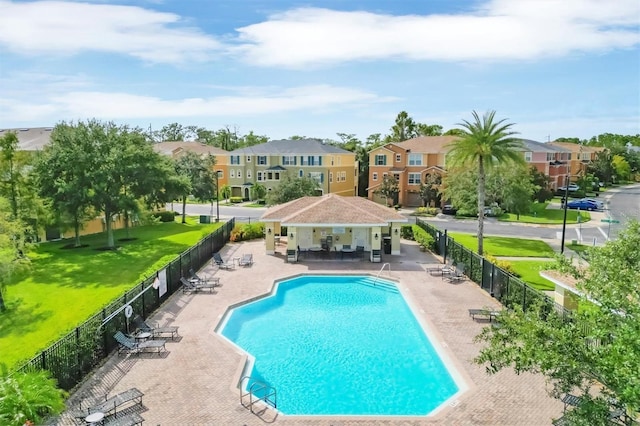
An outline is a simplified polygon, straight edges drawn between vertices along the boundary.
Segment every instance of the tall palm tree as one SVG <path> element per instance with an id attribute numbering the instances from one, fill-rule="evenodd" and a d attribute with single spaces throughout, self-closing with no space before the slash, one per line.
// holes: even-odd
<path id="1" fill-rule="evenodd" d="M 495 121 L 495 111 L 488 111 L 480 118 L 477 112 L 472 112 L 474 120 L 470 122 L 465 120 L 457 124 L 461 129 L 460 137 L 449 145 L 449 155 L 453 164 L 466 165 L 477 164 L 478 182 L 477 186 L 478 194 L 478 229 L 477 233 L 478 245 L 478 254 L 483 255 L 483 240 L 485 193 L 485 178 L 486 170 L 496 164 L 510 161 L 519 163 L 524 162 L 524 158 L 517 149 L 522 146 L 521 141 L 513 137 L 517 132 L 510 130 L 514 123 L 505 123 L 506 119 Z"/>

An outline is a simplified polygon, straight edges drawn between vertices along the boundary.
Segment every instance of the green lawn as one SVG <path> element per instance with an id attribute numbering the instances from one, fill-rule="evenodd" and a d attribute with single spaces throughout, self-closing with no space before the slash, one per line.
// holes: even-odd
<path id="1" fill-rule="evenodd" d="M 508 263 L 512 266 L 513 270 L 519 274 L 522 280 L 538 290 L 554 290 L 556 284 L 540 276 L 539 272 L 546 269 L 550 269 L 554 262 L 550 262 L 531 260 L 509 260 Z"/>
<path id="2" fill-rule="evenodd" d="M 532 206 L 532 211 L 528 214 L 521 214 L 518 220 L 517 215 L 510 213 L 506 213 L 498 218 L 499 221 L 528 223 L 549 224 L 562 224 L 564 219 L 564 209 L 547 209 L 546 207 L 548 203 L 534 203 Z M 567 212 L 567 223 L 573 224 L 578 223 L 578 214 L 580 214 L 582 223 L 589 221 L 592 218 L 588 212 L 568 209 Z"/>
<path id="3" fill-rule="evenodd" d="M 553 249 L 545 242 L 538 240 L 492 236 L 485 236 L 483 240 L 484 255 L 500 256 L 537 257 L 553 257 L 554 253 Z M 451 232 L 447 234 L 455 239 L 454 240 L 470 250 L 477 251 L 477 237 L 473 234 L 468 234 Z"/>
<path id="4" fill-rule="evenodd" d="M 116 251 L 101 251 L 96 249 L 105 246 L 106 236 L 101 234 L 82 237 L 81 242 L 89 247 L 74 249 L 62 249 L 69 241 L 41 243 L 29 256 L 32 261 L 31 273 L 7 287 L 5 294 L 8 311 L 0 315 L 0 361 L 10 367 L 30 358 L 95 313 L 114 299 L 140 282 L 144 278 L 210 233 L 222 224 L 199 225 L 190 217 L 187 224 L 169 223 L 133 228 L 130 235 L 137 240 L 116 243 L 121 247 Z M 115 239 L 125 238 L 125 230 L 115 231 Z"/>

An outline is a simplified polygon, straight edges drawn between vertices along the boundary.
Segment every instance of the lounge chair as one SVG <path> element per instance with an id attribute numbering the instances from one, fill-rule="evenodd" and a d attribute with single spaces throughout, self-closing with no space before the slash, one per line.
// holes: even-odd
<path id="1" fill-rule="evenodd" d="M 129 336 L 124 335 L 121 331 L 119 331 L 113 336 L 119 344 L 118 352 L 119 354 L 124 353 L 138 354 L 148 350 L 153 351 L 157 351 L 158 354 L 163 351 L 167 351 L 165 345 L 166 341 L 161 339 L 153 340 L 147 340 L 139 342 L 134 338 Z"/>
<path id="2" fill-rule="evenodd" d="M 252 254 L 248 253 L 250 254 L 243 254 L 241 258 L 238 263 L 239 263 L 240 266 L 251 266 L 253 263 L 253 258 Z"/>
<path id="3" fill-rule="evenodd" d="M 210 284 L 214 287 L 216 286 L 220 286 L 220 279 L 219 277 L 215 277 L 204 275 L 204 274 L 200 276 L 192 268 L 189 269 L 189 274 L 191 275 L 190 280 L 194 280 L 198 282 L 196 283 L 203 284 Z"/>
<path id="4" fill-rule="evenodd" d="M 104 419 L 102 423 L 103 426 L 135 426 L 140 425 L 144 422 L 144 418 L 140 416 L 140 414 L 134 412 L 129 414 L 124 415 L 112 416 Z"/>
<path id="5" fill-rule="evenodd" d="M 232 263 L 225 262 L 222 258 L 219 252 L 217 252 L 213 254 L 213 260 L 216 265 L 221 269 L 228 269 L 226 270 L 234 269 L 234 264 Z"/>
<path id="6" fill-rule="evenodd" d="M 427 267 L 426 271 L 431 275 L 439 275 L 443 276 L 450 273 L 450 272 L 454 270 L 453 260 L 449 258 L 445 264 Z"/>
<path id="7" fill-rule="evenodd" d="M 180 280 L 183 285 L 183 293 L 190 292 L 194 292 L 196 293 L 202 290 L 208 290 L 212 293 L 215 293 L 215 289 L 216 285 L 212 282 L 203 282 L 196 279 L 186 279 L 185 277 L 181 277 Z"/>
<path id="8" fill-rule="evenodd" d="M 117 412 L 124 409 L 128 411 L 137 406 L 143 409 L 142 401 L 143 393 L 136 388 L 132 388 L 119 393 L 111 397 L 105 396 L 103 401 L 98 401 L 84 409 L 80 406 L 78 410 L 70 410 L 69 413 L 75 418 L 80 421 L 84 421 L 87 416 L 93 413 L 100 412 L 108 416 L 104 419 L 103 424 L 107 424 L 112 425 L 116 424 L 121 425 L 134 425 L 139 424 L 144 420 L 136 413 L 125 414 Z M 122 423 L 112 423 L 112 419 L 122 419 Z M 128 421 L 125 419 L 132 415 L 134 418 Z"/>
<path id="9" fill-rule="evenodd" d="M 147 323 L 139 316 L 135 316 L 133 322 L 134 325 L 139 331 L 151 333 L 153 338 L 167 334 L 165 335 L 171 335 L 171 339 L 175 341 L 175 338 L 179 337 L 178 330 L 179 326 L 153 327 Z"/>
<path id="10" fill-rule="evenodd" d="M 449 272 L 447 277 L 450 282 L 456 282 L 463 281 L 465 278 L 464 272 L 465 270 L 465 265 L 461 263 L 457 263 L 454 269 L 450 272 Z"/>
<path id="11" fill-rule="evenodd" d="M 484 309 L 468 309 L 469 315 L 473 320 L 475 320 L 477 316 L 478 317 L 482 318 L 491 322 L 499 316 L 499 311 L 495 310 L 488 309 L 482 308 Z"/>

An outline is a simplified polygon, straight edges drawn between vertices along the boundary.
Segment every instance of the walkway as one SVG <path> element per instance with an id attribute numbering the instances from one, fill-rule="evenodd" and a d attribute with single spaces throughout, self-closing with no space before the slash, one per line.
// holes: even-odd
<path id="1" fill-rule="evenodd" d="M 135 357 L 119 357 L 115 355 L 70 398 L 70 406 L 77 406 L 79 401 L 84 401 L 83 407 L 107 393 L 111 394 L 135 387 L 143 391 L 145 411 L 141 413 L 147 425 L 229 425 L 264 426 L 266 421 L 279 425 L 343 426 L 388 425 L 549 425 L 552 418 L 562 415 L 562 403 L 547 396 L 543 377 L 529 374 L 517 375 L 508 369 L 490 377 L 483 368 L 471 362 L 480 348 L 472 341 L 485 324 L 469 319 L 467 309 L 499 306 L 475 284 L 468 280 L 454 285 L 425 273 L 425 267 L 440 262 L 431 255 L 420 252 L 414 242 L 402 242 L 402 256 L 385 256 L 384 261 L 391 263 L 391 277 L 399 280 L 401 289 L 422 324 L 432 330 L 435 345 L 439 345 L 468 385 L 468 390 L 434 416 L 417 418 L 310 417 L 287 416 L 268 411 L 260 418 L 239 405 L 239 394 L 236 385 L 245 358 L 242 353 L 213 331 L 229 306 L 269 292 L 275 279 L 302 273 L 360 272 L 377 274 L 382 265 L 366 262 L 318 262 L 286 264 L 282 246 L 276 255 L 266 255 L 263 241 L 228 244 L 223 251 L 223 258 L 230 259 L 244 253 L 253 253 L 255 264 L 250 268 L 239 267 L 230 271 L 213 269 L 209 264 L 203 271 L 220 277 L 223 287 L 215 294 L 188 294 L 176 293 L 153 319 L 163 325 L 179 325 L 181 337 L 179 341 L 167 343 L 168 355 L 164 357 L 154 355 Z M 70 418 L 62 417 L 60 425 L 73 425 Z"/>

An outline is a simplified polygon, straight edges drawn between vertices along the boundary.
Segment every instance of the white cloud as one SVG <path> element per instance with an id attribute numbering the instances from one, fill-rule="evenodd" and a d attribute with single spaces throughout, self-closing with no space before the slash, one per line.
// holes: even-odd
<path id="1" fill-rule="evenodd" d="M 36 123 L 56 122 L 62 120 L 71 120 L 93 118 L 104 120 L 152 118 L 162 118 L 177 119 L 184 117 L 247 116 L 306 111 L 313 112 L 330 108 L 334 111 L 341 108 L 353 108 L 359 105 L 390 101 L 392 98 L 382 98 L 373 93 L 351 88 L 325 85 L 286 88 L 255 89 L 233 96 L 223 96 L 207 98 L 192 98 L 173 100 L 123 93 L 76 91 L 64 94 L 56 94 L 49 97 L 28 102 L 17 99 L 0 98 L 0 122 L 4 120 L 15 122 Z"/>
<path id="2" fill-rule="evenodd" d="M 601 51 L 618 48 L 629 48 L 639 45 L 640 2 L 636 0 L 617 0 L 612 2 L 599 0 L 494 0 L 467 14 L 445 15 L 416 15 L 394 16 L 361 11 L 346 12 L 315 8 L 301 8 L 270 16 L 267 21 L 237 29 L 239 45 L 233 49 L 248 62 L 269 66 L 299 67 L 360 60 L 372 60 L 394 58 L 409 60 L 475 61 L 492 60 L 524 60 L 563 55 L 578 51 Z"/>
<path id="3" fill-rule="evenodd" d="M 179 16 L 174 14 L 156 12 L 138 7 L 117 5 L 78 3 L 59 1 L 49 1 L 18 3 L 0 0 L 0 45 L 14 52 L 24 54 L 64 54 L 69 55 L 90 51 L 96 51 L 128 55 L 153 63 L 183 63 L 189 61 L 200 61 L 208 59 L 212 53 L 222 47 L 218 41 L 199 30 L 185 25 Z"/>

